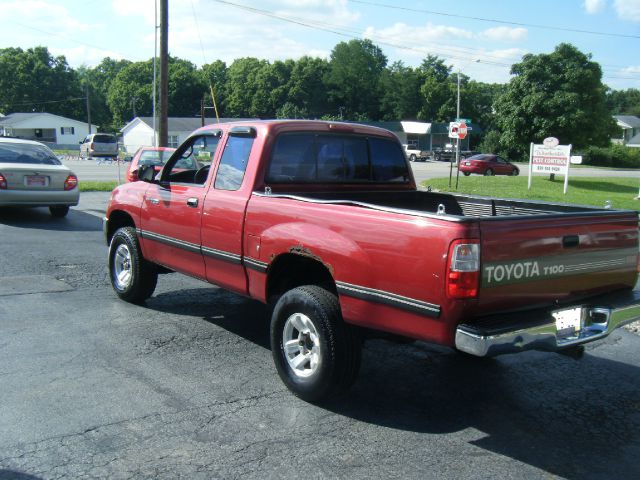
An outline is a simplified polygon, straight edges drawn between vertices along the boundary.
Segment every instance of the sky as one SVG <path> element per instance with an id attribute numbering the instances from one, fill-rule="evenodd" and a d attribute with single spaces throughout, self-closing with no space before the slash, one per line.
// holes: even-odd
<path id="1" fill-rule="evenodd" d="M 236 58 L 253 57 L 270 60 L 298 59 L 305 54 L 329 59 L 335 44 L 355 38 L 367 38 L 380 47 L 390 63 L 397 61 L 416 68 L 429 53 L 443 58 L 447 64 L 478 81 L 504 83 L 510 80 L 510 67 L 526 54 L 550 53 L 561 42 L 571 43 L 603 66 L 603 82 L 613 89 L 640 88 L 640 0 L 458 0 L 451 2 L 428 0 L 263 0 L 169 0 L 169 51 L 171 55 L 189 60 L 198 66 L 218 60 L 231 64 Z M 70 67 L 95 66 L 105 57 L 138 61 L 153 58 L 156 18 L 155 0 L 0 0 L 0 48 L 46 46 L 52 54 L 65 56 Z"/>

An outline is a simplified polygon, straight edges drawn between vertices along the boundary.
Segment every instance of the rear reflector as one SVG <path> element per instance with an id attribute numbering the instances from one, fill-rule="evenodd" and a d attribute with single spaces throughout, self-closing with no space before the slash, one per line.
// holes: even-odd
<path id="1" fill-rule="evenodd" d="M 65 181 L 64 184 L 64 190 L 66 191 L 71 190 L 77 187 L 78 183 L 78 178 L 74 175 L 69 175 Z"/>
<path id="2" fill-rule="evenodd" d="M 477 297 L 480 277 L 480 249 L 479 240 L 475 239 L 455 240 L 451 245 L 449 253 L 449 267 L 447 275 L 447 294 L 449 298 L 461 299 Z"/>

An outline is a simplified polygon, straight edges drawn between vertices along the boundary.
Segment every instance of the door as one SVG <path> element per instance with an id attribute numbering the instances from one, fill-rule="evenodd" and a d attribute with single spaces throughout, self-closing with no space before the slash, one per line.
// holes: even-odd
<path id="1" fill-rule="evenodd" d="M 204 262 L 201 247 L 201 230 L 203 206 L 209 174 L 221 133 L 217 131 L 212 134 L 195 136 L 186 141 L 170 158 L 160 174 L 159 182 L 150 185 L 144 197 L 141 216 L 141 233 L 145 254 L 149 260 L 177 271 L 202 279 L 206 278 Z"/>
<path id="2" fill-rule="evenodd" d="M 247 294 L 247 279 L 242 260 L 243 253 L 242 242 L 246 206 L 251 195 L 252 185 L 251 179 L 245 177 L 245 172 L 250 161 L 258 162 L 251 154 L 252 150 L 259 152 L 259 148 L 253 148 L 257 131 L 252 127 L 232 127 L 229 131 L 217 170 L 215 179 L 206 197 L 202 225 L 202 248 L 206 269 L 207 280 L 232 291 Z"/>

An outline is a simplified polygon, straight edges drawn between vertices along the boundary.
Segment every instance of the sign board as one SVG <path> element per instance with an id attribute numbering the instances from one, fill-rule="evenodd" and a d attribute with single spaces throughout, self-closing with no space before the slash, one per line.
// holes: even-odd
<path id="1" fill-rule="evenodd" d="M 450 122 L 449 129 L 449 138 L 453 138 L 462 139 L 466 138 L 468 131 L 472 129 L 464 122 Z"/>
<path id="2" fill-rule="evenodd" d="M 464 139 L 467 135 L 467 128 L 466 123 L 462 122 L 464 123 L 460 123 L 458 129 L 458 138 L 460 139 Z"/>
<path id="3" fill-rule="evenodd" d="M 558 139 L 550 137 L 545 139 L 542 145 L 536 145 L 532 143 L 530 149 L 529 175 L 528 188 L 531 189 L 531 181 L 532 175 L 536 173 L 547 174 L 560 174 L 565 176 L 564 194 L 567 193 L 569 168 L 571 161 L 571 145 L 559 145 Z"/>
<path id="4" fill-rule="evenodd" d="M 582 156 L 580 155 L 576 155 L 578 156 L 571 156 L 570 163 L 573 164 L 582 164 L 583 160 Z"/>
<path id="5" fill-rule="evenodd" d="M 458 135 L 458 131 L 460 126 L 460 122 L 450 122 L 449 127 L 449 138 L 459 138 Z"/>
<path id="6" fill-rule="evenodd" d="M 472 124 L 471 123 L 471 119 L 463 118 L 457 118 L 455 121 L 459 123 L 466 123 L 468 125 Z"/>

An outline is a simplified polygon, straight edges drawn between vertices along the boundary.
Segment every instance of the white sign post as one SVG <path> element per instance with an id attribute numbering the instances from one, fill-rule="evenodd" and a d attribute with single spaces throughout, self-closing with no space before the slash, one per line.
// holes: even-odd
<path id="1" fill-rule="evenodd" d="M 564 194 L 567 193 L 568 186 L 569 168 L 571 156 L 571 145 L 559 145 L 557 139 L 551 137 L 544 140 L 544 145 L 536 145 L 531 142 L 530 151 L 528 189 L 531 190 L 532 175 L 536 173 L 549 174 L 560 174 L 564 175 Z"/>

